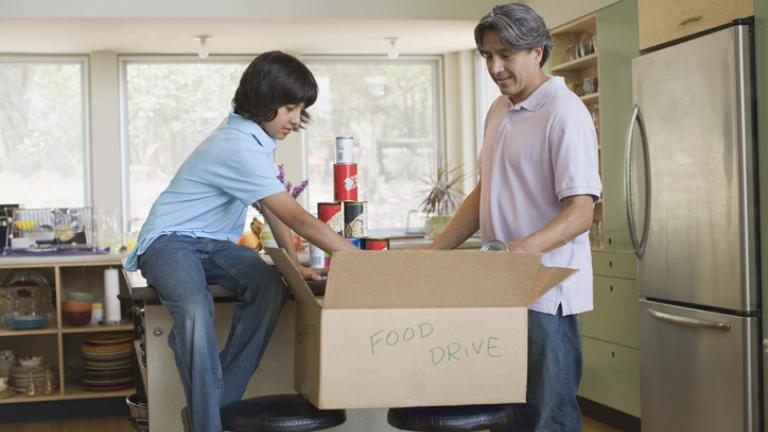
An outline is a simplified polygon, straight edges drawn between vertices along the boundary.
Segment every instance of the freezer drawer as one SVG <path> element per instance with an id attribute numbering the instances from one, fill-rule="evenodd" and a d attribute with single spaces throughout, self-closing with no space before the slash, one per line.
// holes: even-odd
<path id="1" fill-rule="evenodd" d="M 683 432 L 758 431 L 758 358 L 757 341 L 758 319 L 734 316 L 640 300 L 641 346 L 640 352 L 642 428 L 646 432 Z"/>

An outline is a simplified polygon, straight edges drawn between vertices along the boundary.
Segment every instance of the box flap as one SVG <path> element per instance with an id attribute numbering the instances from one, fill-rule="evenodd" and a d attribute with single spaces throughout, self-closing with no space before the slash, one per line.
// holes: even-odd
<path id="1" fill-rule="evenodd" d="M 319 305 L 319 303 L 299 271 L 296 265 L 290 258 L 284 250 L 280 248 L 265 248 L 267 252 L 287 282 L 292 293 L 297 301 L 310 304 Z"/>
<path id="2" fill-rule="evenodd" d="M 437 251 L 425 250 L 396 250 L 392 251 L 347 251 L 335 253 L 330 266 L 323 307 L 327 309 L 370 308 L 419 308 L 527 306 L 531 300 L 544 292 L 569 275 L 568 270 L 540 272 L 541 254 L 516 252 L 512 253 L 495 253 L 470 250 Z"/>
<path id="3" fill-rule="evenodd" d="M 531 304 L 549 290 L 577 272 L 578 272 L 578 269 L 539 266 L 539 268 L 529 302 L 528 304 Z"/>

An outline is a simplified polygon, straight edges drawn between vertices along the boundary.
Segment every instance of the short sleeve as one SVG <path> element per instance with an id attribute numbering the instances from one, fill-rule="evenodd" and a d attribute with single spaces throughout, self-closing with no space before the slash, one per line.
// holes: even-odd
<path id="1" fill-rule="evenodd" d="M 247 205 L 272 195 L 285 191 L 285 188 L 277 178 L 278 172 L 272 153 L 264 151 L 252 142 L 228 146 L 226 153 L 221 156 L 221 163 L 215 165 L 215 172 L 209 172 L 212 184 Z"/>
<path id="2" fill-rule="evenodd" d="M 602 187 L 599 175 L 596 132 L 587 112 L 583 107 L 572 106 L 562 111 L 553 120 L 549 136 L 550 154 L 554 178 L 555 192 L 559 200 L 576 195 L 593 195 L 595 202 L 600 199 Z"/>

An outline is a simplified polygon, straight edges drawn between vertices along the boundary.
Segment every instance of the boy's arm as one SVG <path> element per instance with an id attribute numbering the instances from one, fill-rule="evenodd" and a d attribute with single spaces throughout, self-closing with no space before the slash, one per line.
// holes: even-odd
<path id="1" fill-rule="evenodd" d="M 267 209 L 267 213 L 270 213 L 291 229 L 315 245 L 326 251 L 331 253 L 343 250 L 357 250 L 353 245 L 331 230 L 327 225 L 304 210 L 292 196 L 286 192 L 281 192 L 262 199 L 260 203 Z"/>

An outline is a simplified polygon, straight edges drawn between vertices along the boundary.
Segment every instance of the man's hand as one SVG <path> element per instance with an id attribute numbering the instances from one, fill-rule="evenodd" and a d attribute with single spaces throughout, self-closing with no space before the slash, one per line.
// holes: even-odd
<path id="1" fill-rule="evenodd" d="M 300 266 L 299 269 L 302 276 L 305 280 L 322 280 L 326 279 L 328 270 L 327 268 L 314 268 L 310 267 Z"/>
<path id="2" fill-rule="evenodd" d="M 510 242 L 506 244 L 509 251 L 520 252 L 541 252 L 534 249 L 533 245 L 528 242 L 526 237 L 518 241 Z"/>

